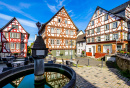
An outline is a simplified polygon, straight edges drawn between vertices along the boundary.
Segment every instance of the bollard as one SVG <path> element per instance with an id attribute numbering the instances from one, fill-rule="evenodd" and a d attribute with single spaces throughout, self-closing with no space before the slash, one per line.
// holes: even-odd
<path id="1" fill-rule="evenodd" d="M 88 67 L 89 65 L 89 58 L 88 60 Z"/>
<path id="2" fill-rule="evenodd" d="M 103 60 L 102 58 L 101 65 L 101 69 L 103 66 Z"/>

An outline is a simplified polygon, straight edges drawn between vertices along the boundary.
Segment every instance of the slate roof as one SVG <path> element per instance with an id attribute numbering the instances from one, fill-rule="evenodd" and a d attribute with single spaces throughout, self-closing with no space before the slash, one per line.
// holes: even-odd
<path id="1" fill-rule="evenodd" d="M 117 13 L 123 10 L 125 10 L 128 5 L 130 5 L 130 1 L 127 2 L 122 4 L 110 10 L 110 12 L 115 13 Z"/>
<path id="2" fill-rule="evenodd" d="M 58 14 L 62 9 L 65 9 L 64 5 L 52 18 L 48 21 L 46 23 L 42 24 L 41 29 L 40 28 L 39 33 L 44 30 L 45 26 Z M 78 30 L 79 30 L 72 20 L 70 16 L 69 15 L 66 10 L 65 10 L 70 19 L 76 28 Z"/>
<path id="3" fill-rule="evenodd" d="M 86 42 L 86 35 L 84 34 L 80 35 L 79 35 L 76 40 L 76 42 Z"/>

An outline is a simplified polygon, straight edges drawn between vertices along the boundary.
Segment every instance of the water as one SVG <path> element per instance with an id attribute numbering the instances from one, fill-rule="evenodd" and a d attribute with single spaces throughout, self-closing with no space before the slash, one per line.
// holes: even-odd
<path id="1" fill-rule="evenodd" d="M 46 78 L 46 82 L 47 82 L 44 86 L 44 88 L 61 88 L 67 84 L 67 83 L 71 80 L 62 74 L 55 72 L 45 72 L 44 74 Z M 34 83 L 34 74 L 30 74 L 25 76 L 24 76 L 14 80 L 10 83 L 6 84 L 3 88 L 35 88 Z"/>

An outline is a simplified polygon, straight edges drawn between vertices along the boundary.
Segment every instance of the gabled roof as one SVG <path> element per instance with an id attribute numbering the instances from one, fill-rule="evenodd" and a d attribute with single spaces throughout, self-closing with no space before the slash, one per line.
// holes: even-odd
<path id="1" fill-rule="evenodd" d="M 77 36 L 80 32 L 84 32 L 81 30 L 77 32 Z"/>
<path id="2" fill-rule="evenodd" d="M 106 14 L 112 14 L 116 16 L 125 20 L 127 19 L 125 18 L 120 16 L 110 12 L 111 11 L 108 11 L 101 7 L 97 6 L 97 7 L 94 13 L 98 10 L 99 8 L 106 11 L 107 12 L 109 12 Z M 93 13 L 93 15 L 90 20 L 89 22 L 90 24 L 90 21 L 91 21 L 93 16 L 95 15 Z M 84 29 L 87 30 L 85 29 L 89 26 L 87 25 L 88 26 Z"/>
<path id="3" fill-rule="evenodd" d="M 130 5 L 130 1 L 127 1 L 127 2 L 120 5 L 110 10 L 110 12 L 115 13 L 117 13 L 123 10 L 125 10 L 128 5 Z"/>
<path id="4" fill-rule="evenodd" d="M 80 35 L 79 35 L 76 40 L 77 44 L 79 42 L 85 42 L 86 40 L 86 35 L 84 34 Z"/>
<path id="5" fill-rule="evenodd" d="M 3 31 L 13 20 L 17 20 L 19 24 L 19 22 L 14 16 L 7 24 L 0 29 L 0 31 Z M 28 33 L 28 39 L 30 35 L 25 29 L 24 29 L 20 23 L 21 27 L 25 30 L 23 31 L 26 31 L 26 33 Z M 11 31 L 13 29 L 11 28 L 9 31 Z"/>
<path id="6" fill-rule="evenodd" d="M 49 21 L 45 22 L 47 23 L 42 24 L 40 31 L 39 29 L 39 34 L 51 20 L 63 9 L 65 9 L 66 12 L 72 22 L 77 29 L 78 30 L 79 30 L 76 26 L 67 12 L 64 6 L 52 17 Z"/>

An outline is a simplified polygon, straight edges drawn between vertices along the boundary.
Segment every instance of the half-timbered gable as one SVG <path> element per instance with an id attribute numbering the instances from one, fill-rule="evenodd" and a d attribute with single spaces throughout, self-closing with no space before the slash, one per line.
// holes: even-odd
<path id="1" fill-rule="evenodd" d="M 23 56 L 26 57 L 27 51 L 27 46 L 29 35 L 21 25 L 15 17 L 9 21 L 2 29 L 1 27 L 1 35 L 2 49 L 2 53 L 7 53 L 11 55 L 13 53 L 19 53 L 19 56 Z"/>
<path id="2" fill-rule="evenodd" d="M 116 52 L 116 46 L 117 48 L 117 50 L 127 48 L 128 44 L 128 41 L 130 38 L 128 37 L 129 33 L 129 21 L 128 23 L 129 18 L 127 18 L 125 14 L 126 14 L 126 10 L 129 10 L 129 3 L 130 1 L 127 2 L 109 11 L 106 10 L 100 7 L 97 7 L 87 27 L 85 30 L 86 34 L 86 40 L 88 48 L 92 49 L 90 50 L 93 56 L 94 55 L 100 56 L 99 57 L 108 53 L 108 49 L 110 54 Z M 99 55 L 96 54 L 101 54 Z M 117 46 L 116 45 L 117 42 Z M 88 50 L 87 48 L 86 50 Z M 120 7 L 122 8 L 119 8 Z"/>
<path id="3" fill-rule="evenodd" d="M 49 21 L 42 25 L 41 30 L 39 32 L 42 36 L 46 44 L 47 48 L 51 49 L 52 50 L 63 50 L 68 49 L 66 50 L 71 50 L 71 43 L 70 45 L 71 39 L 73 43 L 72 45 L 72 49 L 75 50 L 76 48 L 77 29 L 78 30 L 77 28 L 68 14 L 64 7 L 62 7 Z"/>

